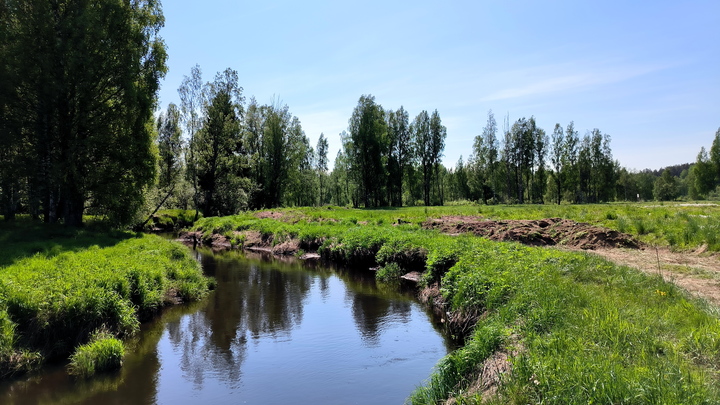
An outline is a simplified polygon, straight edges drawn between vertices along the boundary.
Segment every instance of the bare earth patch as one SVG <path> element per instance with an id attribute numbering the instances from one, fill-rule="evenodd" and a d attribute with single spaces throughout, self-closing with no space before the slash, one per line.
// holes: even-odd
<path id="1" fill-rule="evenodd" d="M 279 220 L 283 219 L 286 215 L 282 212 L 266 211 L 260 211 L 256 213 L 255 214 L 256 217 L 261 219 L 268 218 Z"/>
<path id="2" fill-rule="evenodd" d="M 438 219 L 430 219 L 423 223 L 424 229 L 435 229 L 448 234 L 461 234 L 470 232 L 475 235 L 498 241 L 514 241 L 533 246 L 552 246 L 559 245 L 584 249 L 613 248 L 622 247 L 638 249 L 642 244 L 630 235 L 606 228 L 559 218 L 551 218 L 539 220 L 487 220 L 479 217 L 457 216 L 446 216 Z"/>

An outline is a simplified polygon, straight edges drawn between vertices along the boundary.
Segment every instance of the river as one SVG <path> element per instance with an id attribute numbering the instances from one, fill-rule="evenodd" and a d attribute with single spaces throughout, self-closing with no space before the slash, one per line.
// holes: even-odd
<path id="1" fill-rule="evenodd" d="M 9 405 L 24 404 L 402 404 L 408 395 L 430 375 L 435 364 L 455 346 L 441 333 L 437 319 L 413 298 L 412 292 L 375 284 L 372 272 L 332 268 L 324 265 L 231 252 L 215 254 L 202 250 L 195 252 L 206 274 L 216 278 L 217 286 L 204 301 L 170 308 L 152 322 L 144 324 L 138 336 L 130 341 L 122 370 L 87 380 L 76 380 L 68 376 L 63 365 L 49 366 L 40 373 L 0 383 L 0 403 Z"/>

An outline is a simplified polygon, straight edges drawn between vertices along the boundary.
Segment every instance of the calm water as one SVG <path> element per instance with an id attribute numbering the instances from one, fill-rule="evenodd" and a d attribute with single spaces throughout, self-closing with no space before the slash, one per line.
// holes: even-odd
<path id="1" fill-rule="evenodd" d="M 410 393 L 430 375 L 433 367 L 451 348 L 451 343 L 443 337 L 431 315 L 408 294 L 399 293 L 393 288 L 377 288 L 370 272 L 335 270 L 325 267 L 247 257 L 234 253 L 215 255 L 197 254 L 207 274 L 216 277 L 218 287 L 202 302 L 172 308 L 152 323 L 146 324 L 128 352 L 122 370 L 87 381 L 75 381 L 67 376 L 62 366 L 48 369 L 42 374 L 0 384 L 0 404 L 377 404 L 401 404 Z"/>

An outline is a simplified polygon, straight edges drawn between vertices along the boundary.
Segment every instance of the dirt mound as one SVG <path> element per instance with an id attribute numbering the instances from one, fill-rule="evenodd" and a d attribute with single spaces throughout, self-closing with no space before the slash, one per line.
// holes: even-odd
<path id="1" fill-rule="evenodd" d="M 268 218 L 279 220 L 280 220 L 286 217 L 286 214 L 282 212 L 266 211 L 259 211 L 254 214 L 256 217 L 261 219 Z"/>
<path id="2" fill-rule="evenodd" d="M 486 220 L 479 217 L 455 216 L 448 216 L 437 219 L 430 219 L 423 223 L 423 229 L 435 229 L 448 234 L 459 234 L 471 232 L 475 235 L 498 241 L 514 241 L 533 246 L 547 246 L 560 245 L 584 249 L 615 248 L 619 247 L 637 249 L 641 247 L 641 243 L 629 235 L 606 228 L 559 218 L 551 218 L 539 220 Z"/>

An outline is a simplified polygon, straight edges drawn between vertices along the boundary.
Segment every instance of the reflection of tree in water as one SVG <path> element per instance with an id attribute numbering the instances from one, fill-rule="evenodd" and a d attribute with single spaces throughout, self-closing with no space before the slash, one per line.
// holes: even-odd
<path id="1" fill-rule="evenodd" d="M 205 269 L 216 278 L 217 288 L 208 298 L 205 309 L 167 326 L 171 342 L 182 354 L 182 368 L 187 378 L 197 385 L 202 387 L 206 373 L 232 384 L 239 383 L 241 375 L 241 365 L 245 358 L 247 337 L 258 338 L 264 335 L 276 336 L 283 333 L 287 334 L 302 321 L 303 301 L 311 288 L 312 282 L 310 275 L 302 271 L 295 271 L 268 265 L 253 265 L 235 260 L 218 260 L 205 256 L 202 261 Z"/>
<path id="2" fill-rule="evenodd" d="M 254 339 L 266 334 L 273 336 L 283 332 L 288 333 L 295 325 L 299 325 L 302 320 L 303 312 L 303 301 L 307 295 L 312 285 L 311 277 L 307 273 L 300 271 L 271 271 L 263 270 L 254 265 L 249 268 L 248 283 L 240 296 L 246 317 L 242 319 L 244 323 L 240 327 L 250 332 Z"/>
<path id="3" fill-rule="evenodd" d="M 371 294 L 365 294 L 361 292 L 355 292 L 348 290 L 347 294 L 347 298 L 352 304 L 352 310 L 354 319 L 357 326 L 361 333 L 363 339 L 369 346 L 375 346 L 380 343 L 379 339 L 386 326 L 392 322 L 408 323 L 410 321 L 411 309 L 411 303 L 406 300 L 401 300 L 389 299 Z"/>

